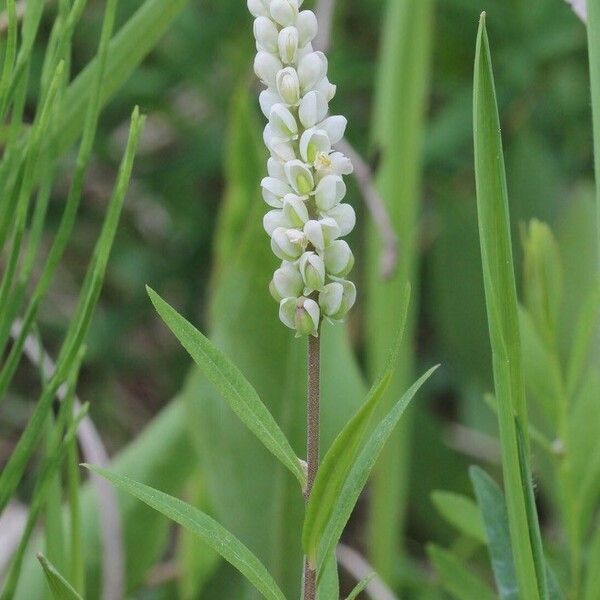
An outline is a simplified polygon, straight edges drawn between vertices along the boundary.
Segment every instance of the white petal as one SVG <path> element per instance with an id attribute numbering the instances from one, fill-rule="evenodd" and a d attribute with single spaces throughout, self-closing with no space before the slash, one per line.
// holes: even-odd
<path id="1" fill-rule="evenodd" d="M 304 233 L 308 241 L 318 250 L 324 249 L 325 245 L 325 241 L 322 228 L 319 222 L 315 220 L 309 220 L 304 226 Z"/>
<path id="2" fill-rule="evenodd" d="M 272 107 L 269 117 L 269 123 L 275 136 L 285 139 L 291 138 L 297 135 L 298 131 L 298 127 L 295 118 L 285 105 L 281 104 L 277 104 Z"/>
<path id="3" fill-rule="evenodd" d="M 267 168 L 269 176 L 285 181 L 286 179 L 284 168 L 284 163 L 270 156 L 267 163 Z"/>
<path id="4" fill-rule="evenodd" d="M 354 229 L 356 222 L 356 215 L 354 209 L 348 204 L 343 203 L 334 207 L 325 213 L 329 217 L 335 219 L 340 231 L 340 236 L 346 236 Z"/>
<path id="5" fill-rule="evenodd" d="M 269 8 L 269 0 L 247 0 L 247 6 L 249 11 L 253 16 L 257 17 L 262 16 L 267 17 L 270 15 Z"/>
<path id="6" fill-rule="evenodd" d="M 333 172 L 340 175 L 348 175 L 352 173 L 354 169 L 350 159 L 343 154 L 339 152 L 335 152 L 329 156 L 331 163 L 331 167 Z"/>
<path id="7" fill-rule="evenodd" d="M 298 236 L 298 232 L 292 229 L 278 228 L 273 231 L 271 242 L 271 247 L 274 254 L 282 260 L 291 261 L 295 260 L 302 254 L 303 250 L 302 238 Z"/>
<path id="8" fill-rule="evenodd" d="M 309 294 L 316 290 L 323 289 L 325 278 L 325 266 L 322 258 L 314 252 L 306 252 L 300 257 L 299 264 L 299 268 L 304 282 L 305 288 L 304 293 Z"/>
<path id="9" fill-rule="evenodd" d="M 316 189 L 315 198 L 317 207 L 322 211 L 329 211 L 343 199 L 346 193 L 346 185 L 340 176 L 334 175 L 328 175 L 320 181 Z"/>
<path id="10" fill-rule="evenodd" d="M 282 200 L 284 196 L 292 191 L 286 183 L 278 179 L 270 177 L 266 177 L 261 181 L 262 193 L 264 199 L 267 204 L 275 208 L 282 208 L 283 203 Z"/>
<path id="11" fill-rule="evenodd" d="M 334 276 L 343 277 L 351 270 L 354 264 L 354 258 L 349 246 L 344 240 L 336 240 L 323 251 L 324 259 L 327 271 L 327 273 Z"/>
<path id="12" fill-rule="evenodd" d="M 292 106 L 298 104 L 300 97 L 300 87 L 298 73 L 293 67 L 287 67 L 277 73 L 275 82 L 277 91 L 284 102 L 288 105 Z"/>
<path id="13" fill-rule="evenodd" d="M 298 66 L 298 73 L 301 89 L 304 93 L 309 91 L 324 78 L 327 72 L 327 60 L 325 56 L 322 52 L 312 52 L 301 59 Z"/>
<path id="14" fill-rule="evenodd" d="M 287 179 L 294 191 L 301 196 L 304 196 L 310 193 L 314 187 L 314 181 L 313 176 L 309 168 L 300 160 L 293 160 L 286 163 L 284 167 Z"/>
<path id="15" fill-rule="evenodd" d="M 271 0 L 270 7 L 270 13 L 273 19 L 280 25 L 284 27 L 291 25 L 293 25 L 298 15 L 298 4 L 297 0 Z"/>
<path id="16" fill-rule="evenodd" d="M 259 103 L 263 114 L 268 120 L 270 113 L 271 109 L 273 106 L 281 101 L 279 94 L 270 89 L 265 89 L 260 93 L 259 98 Z"/>
<path id="17" fill-rule="evenodd" d="M 272 20 L 264 16 L 256 18 L 253 25 L 254 35 L 259 48 L 273 54 L 278 52 L 278 30 Z"/>
<path id="18" fill-rule="evenodd" d="M 324 119 L 327 113 L 328 108 L 328 104 L 323 94 L 315 90 L 314 90 L 307 93 L 301 100 L 299 108 L 299 119 L 303 126 L 308 129 Z"/>
<path id="19" fill-rule="evenodd" d="M 300 12 L 296 23 L 299 33 L 299 46 L 302 47 L 313 41 L 317 34 L 318 30 L 317 18 L 313 12 L 309 10 Z"/>
<path id="20" fill-rule="evenodd" d="M 330 317 L 338 313 L 342 305 L 344 289 L 341 283 L 337 282 L 333 282 L 326 285 L 320 293 L 319 296 L 319 304 L 324 314 Z"/>
<path id="21" fill-rule="evenodd" d="M 280 304 L 279 315 L 280 320 L 290 329 L 295 329 L 295 317 L 297 301 L 297 298 L 290 297 L 282 300 Z"/>
<path id="22" fill-rule="evenodd" d="M 335 95 L 336 91 L 336 86 L 330 83 L 327 77 L 325 77 L 315 86 L 315 90 L 316 90 L 323 94 L 323 95 L 329 103 Z"/>
<path id="23" fill-rule="evenodd" d="M 284 64 L 290 64 L 296 61 L 297 57 L 299 34 L 297 28 L 292 26 L 287 26 L 279 32 L 277 45 L 280 58 Z"/>
<path id="24" fill-rule="evenodd" d="M 255 73 L 264 84 L 270 87 L 275 87 L 277 73 L 283 68 L 281 61 L 273 55 L 265 51 L 259 51 L 256 56 L 254 66 Z"/>
<path id="25" fill-rule="evenodd" d="M 272 281 L 275 292 L 282 298 L 299 297 L 302 293 L 304 283 L 299 270 L 293 263 L 287 262 L 283 262 L 281 267 L 275 271 Z"/>
<path id="26" fill-rule="evenodd" d="M 324 129 L 327 133 L 330 139 L 332 145 L 334 145 L 343 138 L 347 124 L 347 119 L 343 116 L 338 115 L 329 117 L 319 124 L 319 128 Z"/>
<path id="27" fill-rule="evenodd" d="M 314 163 L 319 152 L 327 154 L 331 151 L 331 144 L 328 135 L 324 130 L 316 129 L 309 129 L 304 132 L 300 140 L 299 148 L 302 159 L 309 163 Z"/>
<path id="28" fill-rule="evenodd" d="M 275 209 L 277 210 L 272 210 L 266 213 L 263 218 L 263 225 L 264 229 L 269 236 L 271 236 L 275 230 L 280 227 L 287 227 L 291 226 L 291 225 L 284 215 L 283 210 L 279 210 Z"/>
<path id="29" fill-rule="evenodd" d="M 286 218 L 289 222 L 290 226 L 295 227 L 303 227 L 304 223 L 309 220 L 309 215 L 307 207 L 305 203 L 301 198 L 294 194 L 287 194 L 283 200 L 283 212 Z"/>

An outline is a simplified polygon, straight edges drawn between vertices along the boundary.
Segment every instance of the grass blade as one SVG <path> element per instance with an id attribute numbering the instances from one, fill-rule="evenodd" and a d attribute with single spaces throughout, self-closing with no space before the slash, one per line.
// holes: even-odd
<path id="1" fill-rule="evenodd" d="M 406 392 L 374 430 L 351 469 L 337 498 L 336 502 L 321 538 L 318 556 L 319 575 L 321 575 L 324 561 L 336 547 L 344 528 L 376 462 L 389 438 L 412 400 L 421 387 L 439 367 L 434 367 L 428 371 Z"/>
<path id="2" fill-rule="evenodd" d="M 528 431 L 521 353 L 516 290 L 513 263 L 505 170 L 490 51 L 483 12 L 477 39 L 474 79 L 474 131 L 475 167 L 480 238 L 489 329 L 493 358 L 494 379 L 499 410 L 499 423 L 503 465 L 510 529 L 519 588 L 522 596 L 532 600 L 547 599 L 545 571 L 536 569 L 541 559 L 534 556 L 539 545 L 533 541 L 539 535 L 539 524 L 531 522 L 528 512 L 529 499 L 527 489 L 523 486 L 521 456 L 526 461 L 530 460 L 527 439 L 521 454 L 517 432 L 517 422 L 523 431 Z M 529 533 L 537 531 L 533 539 Z"/>
<path id="3" fill-rule="evenodd" d="M 445 590 L 449 593 L 451 597 L 457 600 L 495 600 L 495 596 L 489 588 L 476 576 L 469 570 L 465 566 L 454 554 L 431 543 L 427 548 L 427 552 L 432 562 Z"/>
<path id="4" fill-rule="evenodd" d="M 355 600 L 361 592 L 363 592 L 375 577 L 376 576 L 375 572 L 360 581 L 351 592 L 345 600 Z"/>
<path id="5" fill-rule="evenodd" d="M 401 351 L 410 295 L 410 286 L 406 285 L 402 305 L 398 311 L 400 324 L 395 343 L 384 370 L 372 387 L 363 405 L 346 425 L 335 440 L 320 465 L 307 507 L 303 531 L 303 544 L 305 553 L 312 561 L 316 557 L 320 538 L 349 471 L 357 456 L 371 419 L 380 405 L 396 368 Z"/>
<path id="6" fill-rule="evenodd" d="M 91 465 L 83 465 L 87 468 L 105 478 L 121 490 L 132 495 L 196 535 L 217 552 L 249 580 L 264 597 L 270 600 L 285 600 L 284 595 L 263 565 L 239 540 L 210 517 L 194 507 L 185 503 L 178 499 L 125 477 Z"/>
<path id="7" fill-rule="evenodd" d="M 286 437 L 267 408 L 260 399 L 256 391 L 239 370 L 213 344 L 157 294 L 152 289 L 147 288 L 151 300 L 159 315 L 212 384 L 219 392 L 236 414 L 272 454 L 282 462 L 299 481 L 303 490 L 306 485 L 306 475 L 300 461 L 294 452 Z"/>
<path id="8" fill-rule="evenodd" d="M 441 491 L 434 491 L 431 496 L 432 503 L 443 517 L 461 533 L 482 544 L 486 543 L 487 539 L 480 511 L 473 500 L 457 493 Z"/>
<path id="9" fill-rule="evenodd" d="M 71 585 L 58 571 L 41 553 L 37 557 L 42 567 L 54 600 L 82 600 L 82 598 Z"/>

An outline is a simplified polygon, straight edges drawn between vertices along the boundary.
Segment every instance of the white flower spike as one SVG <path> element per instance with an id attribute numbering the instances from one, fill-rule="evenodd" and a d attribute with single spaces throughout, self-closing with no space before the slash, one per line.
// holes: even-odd
<path id="1" fill-rule="evenodd" d="M 283 261 L 275 272 L 269 288 L 273 297 L 280 304 L 279 317 L 286 326 L 296 331 L 297 336 L 318 335 L 321 319 L 341 321 L 356 301 L 356 288 L 346 277 L 355 262 L 350 246 L 342 238 L 353 230 L 357 218 L 351 205 L 341 203 L 347 193 L 343 177 L 353 171 L 349 158 L 332 149 L 343 137 L 346 127 L 346 118 L 340 115 L 328 116 L 329 104 L 337 89 L 327 78 L 328 62 L 324 53 L 313 51 L 312 42 L 317 34 L 317 19 L 311 10 L 301 10 L 302 0 L 247 0 L 249 10 L 255 18 L 254 25 L 257 52 L 254 67 L 257 76 L 266 87 L 261 93 L 259 99 L 261 109 L 268 121 L 263 134 L 264 141 L 271 155 L 267 165 L 268 176 L 261 181 L 263 197 L 270 209 L 263 219 L 264 229 L 270 237 L 273 253 Z"/>

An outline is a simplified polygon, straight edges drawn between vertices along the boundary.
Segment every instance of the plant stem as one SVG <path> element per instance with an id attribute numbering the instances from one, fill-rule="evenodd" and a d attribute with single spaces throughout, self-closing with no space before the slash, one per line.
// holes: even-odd
<path id="1" fill-rule="evenodd" d="M 319 464 L 320 426 L 320 337 L 309 336 L 308 363 L 308 386 L 307 409 L 307 485 L 305 495 L 305 502 L 309 499 L 316 476 Z M 316 569 L 311 566 L 306 558 L 304 564 L 304 600 L 316 600 L 317 576 Z"/>

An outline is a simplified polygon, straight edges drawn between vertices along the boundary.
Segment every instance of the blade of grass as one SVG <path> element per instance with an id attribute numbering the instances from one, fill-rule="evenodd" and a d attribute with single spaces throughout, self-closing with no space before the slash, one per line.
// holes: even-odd
<path id="1" fill-rule="evenodd" d="M 433 367 L 411 386 L 374 430 L 351 469 L 337 498 L 336 503 L 319 542 L 318 561 L 318 571 L 321 576 L 324 562 L 337 545 L 344 528 L 350 517 L 356 503 L 384 447 L 411 401 L 424 383 L 428 380 L 438 367 Z"/>
<path id="2" fill-rule="evenodd" d="M 253 553 L 234 536 L 209 516 L 194 507 L 166 494 L 125 477 L 91 465 L 83 465 L 87 468 L 105 478 L 118 488 L 133 496 L 195 534 L 231 564 L 250 581 L 263 596 L 270 600 L 285 600 L 284 595 L 266 569 Z"/>
<path id="3" fill-rule="evenodd" d="M 176 337 L 208 379 L 226 401 L 235 413 L 273 455 L 282 462 L 298 480 L 303 490 L 306 485 L 306 473 L 283 432 L 259 397 L 256 391 L 234 364 L 204 336 L 155 292 L 150 288 L 146 288 L 151 300 L 160 317 Z"/>
<path id="4" fill-rule="evenodd" d="M 364 579 L 359 582 L 347 597 L 346 600 L 354 600 L 358 598 L 359 594 L 365 590 L 371 582 L 377 575 L 374 573 L 364 578 Z"/>
<path id="5" fill-rule="evenodd" d="M 497 398 L 503 469 L 512 543 L 519 587 L 522 596 L 532 600 L 547 599 L 546 572 L 535 569 L 541 559 L 536 559 L 537 545 L 530 535 L 535 532 L 534 538 L 539 537 L 539 523 L 530 521 L 528 489 L 523 486 L 521 459 L 529 461 L 528 440 L 520 450 L 516 424 L 523 430 L 528 431 L 522 364 L 516 291 L 513 263 L 505 170 L 490 52 L 483 12 L 481 17 L 477 41 L 474 78 L 474 131 L 475 169 L 481 250 L 490 338 L 492 348 L 494 377 Z"/>
<path id="6" fill-rule="evenodd" d="M 79 298 L 77 307 L 62 345 L 55 373 L 43 392 L 26 427 L 0 476 L 0 513 L 3 511 L 21 479 L 27 463 L 37 445 L 39 437 L 55 396 L 78 353 L 89 326 L 101 289 L 107 264 L 130 178 L 135 154 L 143 125 L 144 119 L 137 108 L 133 112 L 129 138 L 109 207 Z"/>
<path id="7" fill-rule="evenodd" d="M 414 380 L 414 363 L 413 344 L 415 332 L 415 316 L 418 311 L 417 282 L 418 240 L 421 185 L 423 161 L 422 150 L 433 32 L 433 0 L 387 0 L 373 124 L 373 150 L 381 153 L 382 161 L 378 170 L 377 185 L 380 195 L 385 202 L 398 240 L 398 264 L 396 272 L 389 280 L 382 280 L 379 274 L 381 242 L 374 228 L 369 235 L 369 276 L 367 294 L 367 343 L 368 369 L 371 377 L 375 378 L 385 364 L 397 325 L 397 311 L 406 281 L 412 282 L 414 291 L 398 370 L 386 395 L 383 415 Z M 411 420 L 407 414 L 394 434 L 374 472 L 368 518 L 369 559 L 376 571 L 389 583 L 393 583 L 400 569 L 398 563 L 408 496 L 408 481 L 410 466 Z"/>
<path id="8" fill-rule="evenodd" d="M 589 61 L 592 106 L 594 149 L 594 157 L 596 188 L 597 227 L 598 245 L 598 266 L 600 271 L 600 6 L 598 2 L 592 0 L 587 2 L 587 26 Z"/>
<path id="9" fill-rule="evenodd" d="M 73 587 L 49 561 L 42 554 L 38 554 L 37 557 L 42 567 L 54 600 L 82 600 L 82 598 Z"/>
<path id="10" fill-rule="evenodd" d="M 453 492 L 439 491 L 434 491 L 431 495 L 431 499 L 432 503 L 440 514 L 461 533 L 482 544 L 486 543 L 487 539 L 480 511 L 476 503 L 470 498 Z"/>
<path id="11" fill-rule="evenodd" d="M 398 366 L 410 300 L 410 286 L 406 285 L 401 304 L 397 309 L 397 318 L 399 325 L 394 345 L 389 355 L 386 365 L 381 374 L 370 390 L 364 403 L 335 439 L 320 465 L 307 506 L 303 531 L 303 545 L 306 555 L 313 559 L 318 548 L 318 543 L 346 477 L 358 454 L 372 417 L 380 406 L 392 378 Z"/>

